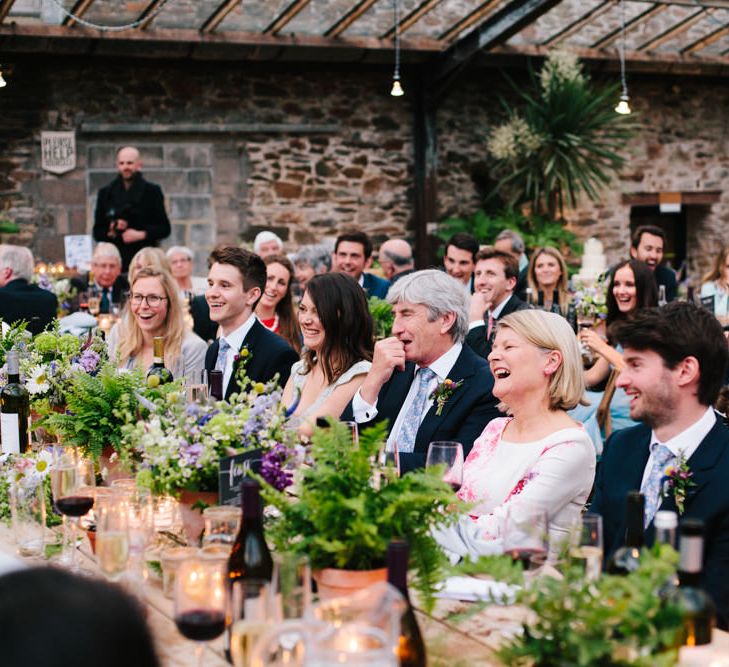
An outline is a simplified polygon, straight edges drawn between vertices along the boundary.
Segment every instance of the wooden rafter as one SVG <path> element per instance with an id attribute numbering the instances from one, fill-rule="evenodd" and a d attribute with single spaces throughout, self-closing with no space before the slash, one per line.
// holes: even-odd
<path id="1" fill-rule="evenodd" d="M 667 8 L 667 4 L 656 4 L 648 9 L 625 22 L 625 30 L 626 34 L 637 26 L 646 21 L 663 12 Z M 617 27 L 591 45 L 591 49 L 600 49 L 608 47 L 620 37 L 621 33 L 621 28 Z"/>
<path id="2" fill-rule="evenodd" d="M 439 36 L 439 39 L 447 42 L 451 41 L 461 33 L 476 24 L 497 6 L 501 0 L 486 0 L 486 1 Z"/>
<path id="3" fill-rule="evenodd" d="M 400 34 L 404 33 L 425 15 L 444 0 L 425 0 L 420 5 L 416 7 L 406 16 L 401 19 L 398 27 Z M 392 38 L 394 35 L 394 27 L 392 27 L 381 37 L 386 38 Z"/>
<path id="4" fill-rule="evenodd" d="M 327 37 L 337 37 L 347 29 L 377 2 L 377 0 L 361 0 L 340 19 L 323 34 Z"/>
<path id="5" fill-rule="evenodd" d="M 263 30 L 263 34 L 268 34 L 275 35 L 299 13 L 311 0 L 293 0 L 289 6 Z"/>
<path id="6" fill-rule="evenodd" d="M 604 1 L 594 7 L 588 12 L 553 35 L 541 43 L 546 46 L 552 45 L 569 37 L 578 32 L 584 27 L 596 18 L 610 10 L 613 5 L 612 0 L 602 0 Z"/>
<path id="7" fill-rule="evenodd" d="M 94 0 L 76 0 L 69 13 L 77 17 L 82 17 L 88 10 L 91 6 Z M 63 19 L 62 25 L 71 27 L 77 23 L 76 19 L 68 15 Z"/>
<path id="8" fill-rule="evenodd" d="M 239 4 L 239 0 L 223 0 L 223 1 L 204 22 L 200 28 L 200 32 L 205 33 L 212 33 L 231 11 Z"/>
<path id="9" fill-rule="evenodd" d="M 159 7 L 165 0 L 150 0 L 150 2 L 140 15 L 137 20 L 140 21 L 138 28 L 142 30 L 147 28 L 156 16 L 155 13 Z"/>
<path id="10" fill-rule="evenodd" d="M 4 20 L 9 13 L 13 5 L 15 0 L 0 0 L 0 24 Z"/>
<path id="11" fill-rule="evenodd" d="M 709 14 L 711 10 L 701 8 L 680 21 L 672 25 L 671 27 L 637 47 L 637 51 L 645 51 L 657 48 L 669 41 L 679 34 L 687 30 L 694 25 L 705 18 Z"/>
<path id="12" fill-rule="evenodd" d="M 701 50 L 714 43 L 729 33 L 729 24 L 718 28 L 707 35 L 697 40 L 680 50 L 680 54 L 695 52 Z M 722 55 L 727 52 L 725 50 Z"/>

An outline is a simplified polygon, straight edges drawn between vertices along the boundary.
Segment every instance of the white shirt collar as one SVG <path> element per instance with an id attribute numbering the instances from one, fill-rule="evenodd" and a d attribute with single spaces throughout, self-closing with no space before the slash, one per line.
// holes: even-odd
<path id="1" fill-rule="evenodd" d="M 444 381 L 448 376 L 462 350 L 462 343 L 455 343 L 450 349 L 428 366 L 436 375 L 439 383 Z"/>
<path id="2" fill-rule="evenodd" d="M 507 295 L 497 306 L 490 311 L 490 315 L 495 319 L 499 318 L 502 311 L 506 304 L 512 296 L 513 292 Z"/>
<path id="3" fill-rule="evenodd" d="M 713 407 L 708 407 L 703 416 L 686 429 L 666 442 L 661 443 L 653 430 L 651 436 L 650 450 L 652 454 L 657 444 L 663 444 L 676 456 L 682 453 L 685 460 L 689 459 L 714 426 L 716 422 L 716 418 Z"/>
<path id="4" fill-rule="evenodd" d="M 360 274 L 360 276 L 357 281 L 360 286 L 360 287 L 364 288 L 364 272 Z"/>
<path id="5" fill-rule="evenodd" d="M 243 344 L 245 338 L 256 320 L 255 314 L 252 313 L 243 325 L 229 334 L 221 337 L 225 339 L 229 345 L 234 355 L 238 354 Z"/>

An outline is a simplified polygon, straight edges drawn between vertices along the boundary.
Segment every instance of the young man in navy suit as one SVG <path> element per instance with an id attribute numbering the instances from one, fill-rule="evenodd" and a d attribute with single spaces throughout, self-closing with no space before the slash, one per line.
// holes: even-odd
<path id="1" fill-rule="evenodd" d="M 683 516 L 700 519 L 705 523 L 703 585 L 716 604 L 719 625 L 726 630 L 729 619 L 729 444 L 729 431 L 712 408 L 722 384 L 729 354 L 721 326 L 711 313 L 690 303 L 674 302 L 662 308 L 644 309 L 611 329 L 611 335 L 624 349 L 624 364 L 616 383 L 630 397 L 630 417 L 643 424 L 616 432 L 607 442 L 597 476 L 592 510 L 603 515 L 606 558 L 623 543 L 625 529 L 624 512 L 627 491 L 639 489 L 645 494 L 645 522 L 646 544 L 652 544 L 654 537 L 653 517 L 659 509 L 677 511 L 676 497 L 664 484 L 665 469 L 682 458 L 686 460 L 693 484 L 685 489 Z"/>
<path id="2" fill-rule="evenodd" d="M 220 327 L 221 335 L 208 349 L 204 366 L 207 370 L 222 369 L 226 399 L 239 388 L 236 376 L 241 360 L 245 358 L 245 374 L 253 381 L 268 382 L 278 373 L 278 382 L 283 386 L 288 379 L 292 364 L 298 360 L 298 355 L 283 338 L 269 331 L 259 323 L 253 312 L 265 286 L 267 273 L 265 264 L 259 256 L 249 251 L 233 246 L 221 246 L 212 252 L 209 259 L 208 289 L 205 295 L 209 308 L 209 318 Z M 247 354 L 241 354 L 245 348 Z"/>
<path id="3" fill-rule="evenodd" d="M 375 296 L 383 299 L 386 297 L 390 282 L 373 274 L 364 271 L 372 265 L 372 254 L 373 250 L 372 243 L 368 236 L 362 232 L 353 232 L 340 235 L 336 240 L 334 252 L 332 258 L 332 270 L 349 274 L 364 289 L 368 296 Z"/>
<path id="4" fill-rule="evenodd" d="M 468 294 L 463 284 L 439 270 L 424 270 L 402 277 L 388 291 L 388 301 L 393 304 L 395 317 L 392 329 L 392 336 L 376 343 L 371 371 L 341 418 L 354 420 L 364 426 L 387 419 L 390 427 L 387 443 L 387 451 L 398 450 L 401 471 L 423 466 L 429 442 L 447 440 L 461 442 L 466 455 L 489 420 L 500 415 L 492 392 L 493 380 L 488 364 L 463 343 L 468 325 Z M 452 380 L 451 389 L 444 391 L 444 381 Z M 434 395 L 439 392 L 444 399 L 440 406 Z"/>

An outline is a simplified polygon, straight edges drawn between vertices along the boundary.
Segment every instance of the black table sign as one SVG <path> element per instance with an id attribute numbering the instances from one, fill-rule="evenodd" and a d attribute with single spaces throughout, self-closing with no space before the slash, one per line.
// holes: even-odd
<path id="1" fill-rule="evenodd" d="M 221 459 L 219 463 L 219 504 L 240 507 L 240 483 L 247 475 L 248 471 L 252 469 L 256 473 L 260 472 L 259 468 L 262 455 L 260 448 L 250 451 Z M 251 465 L 256 461 L 259 465 Z"/>

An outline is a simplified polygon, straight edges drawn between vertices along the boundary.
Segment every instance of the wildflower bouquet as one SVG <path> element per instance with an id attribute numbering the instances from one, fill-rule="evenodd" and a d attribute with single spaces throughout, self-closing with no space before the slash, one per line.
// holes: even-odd
<path id="1" fill-rule="evenodd" d="M 603 281 L 599 281 L 594 285 L 587 286 L 578 284 L 573 296 L 576 312 L 578 318 L 588 318 L 594 321 L 603 320 L 607 317 L 606 287 Z"/>
<path id="2" fill-rule="evenodd" d="M 72 299 L 76 296 L 77 292 L 76 288 L 72 285 L 71 280 L 67 278 L 57 278 L 49 276 L 46 272 L 38 274 L 34 274 L 33 281 L 41 288 L 52 293 L 57 297 L 58 305 L 57 313 L 60 318 L 70 313 Z"/>
<path id="3" fill-rule="evenodd" d="M 56 525 L 61 521 L 52 510 L 50 479 L 50 473 L 52 469 L 52 454 L 46 450 L 41 450 L 37 452 L 28 452 L 24 454 L 0 454 L 0 519 L 7 521 L 11 518 L 10 491 L 14 484 L 18 494 L 29 496 L 36 493 L 40 484 L 45 487 L 44 491 L 46 502 L 46 525 Z"/>

